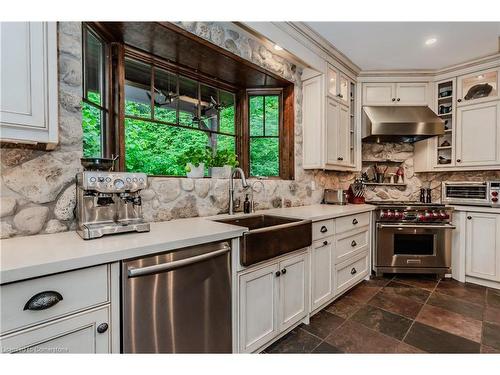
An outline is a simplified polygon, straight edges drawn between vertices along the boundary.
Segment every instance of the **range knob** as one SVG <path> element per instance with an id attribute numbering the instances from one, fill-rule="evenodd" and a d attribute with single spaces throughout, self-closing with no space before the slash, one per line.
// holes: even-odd
<path id="1" fill-rule="evenodd" d="M 116 179 L 113 184 L 116 189 L 121 189 L 123 188 L 125 184 L 123 180 L 121 179 Z"/>
<path id="2" fill-rule="evenodd" d="M 426 211 L 424 213 L 424 221 L 426 221 L 432 219 L 432 214 L 430 212 Z"/>
<path id="3" fill-rule="evenodd" d="M 493 197 L 496 197 L 500 194 L 496 191 L 492 191 L 491 194 Z"/>
<path id="4" fill-rule="evenodd" d="M 425 217 L 423 213 L 419 212 L 418 212 L 416 216 L 418 222 L 419 221 L 424 221 L 425 219 Z"/>
<path id="5" fill-rule="evenodd" d="M 386 215 L 388 216 L 385 216 L 389 219 L 393 219 L 394 217 L 394 212 L 393 212 L 390 210 L 388 210 Z"/>
<path id="6" fill-rule="evenodd" d="M 89 181 L 92 183 L 95 183 L 96 181 L 96 177 L 90 177 Z"/>
<path id="7" fill-rule="evenodd" d="M 383 210 L 381 210 L 380 214 L 380 218 L 382 219 L 387 217 L 386 214 L 387 213 Z"/>
<path id="8" fill-rule="evenodd" d="M 437 211 L 433 211 L 432 214 L 432 219 L 438 219 L 439 217 L 439 213 Z"/>
<path id="9" fill-rule="evenodd" d="M 447 219 L 448 217 L 448 216 L 445 211 L 440 211 L 439 214 L 440 219 Z"/>
<path id="10" fill-rule="evenodd" d="M 498 203 L 498 197 L 493 197 L 491 198 L 492 202 L 496 203 L 497 201 Z"/>
<path id="11" fill-rule="evenodd" d="M 403 214 L 399 211 L 397 209 L 394 213 L 394 218 L 398 220 L 398 219 L 402 219 L 403 218 Z"/>

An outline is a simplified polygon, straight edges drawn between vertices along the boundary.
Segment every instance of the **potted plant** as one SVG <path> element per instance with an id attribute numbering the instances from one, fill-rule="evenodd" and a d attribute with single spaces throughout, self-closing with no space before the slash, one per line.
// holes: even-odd
<path id="1" fill-rule="evenodd" d="M 233 152 L 227 149 L 222 149 L 217 151 L 210 157 L 210 172 L 212 178 L 230 178 L 230 175 L 233 168 L 239 165 L 239 163 L 237 159 L 237 155 Z"/>
<path id="2" fill-rule="evenodd" d="M 185 165 L 186 175 L 190 178 L 204 178 L 205 164 L 208 160 L 210 156 L 210 147 L 202 148 L 191 146 L 180 156 L 180 163 Z"/>

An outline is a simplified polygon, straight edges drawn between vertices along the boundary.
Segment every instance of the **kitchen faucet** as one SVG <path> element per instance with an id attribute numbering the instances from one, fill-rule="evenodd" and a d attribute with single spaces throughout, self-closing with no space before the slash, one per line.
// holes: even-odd
<path id="1" fill-rule="evenodd" d="M 234 168 L 231 172 L 229 183 L 229 214 L 232 215 L 234 214 L 234 175 L 238 172 L 240 173 L 242 184 L 243 189 L 247 189 L 249 186 L 245 177 L 243 170 L 240 168 Z"/>

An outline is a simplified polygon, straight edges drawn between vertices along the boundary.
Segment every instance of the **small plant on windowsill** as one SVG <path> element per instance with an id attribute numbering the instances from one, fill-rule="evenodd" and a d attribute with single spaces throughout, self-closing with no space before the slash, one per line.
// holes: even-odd
<path id="1" fill-rule="evenodd" d="M 209 160 L 211 155 L 211 151 L 210 147 L 202 148 L 190 146 L 179 158 L 179 163 L 184 164 L 187 177 L 192 178 L 204 178 L 205 165 Z"/>
<path id="2" fill-rule="evenodd" d="M 212 178 L 230 178 L 231 170 L 235 167 L 239 165 L 236 154 L 232 151 L 225 149 L 220 150 L 216 150 L 215 154 L 211 155 L 209 163 L 210 167 L 210 173 Z"/>

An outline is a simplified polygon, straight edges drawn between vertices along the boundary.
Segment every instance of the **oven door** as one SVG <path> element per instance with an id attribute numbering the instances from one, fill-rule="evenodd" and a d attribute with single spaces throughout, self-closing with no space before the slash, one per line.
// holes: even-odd
<path id="1" fill-rule="evenodd" d="M 417 268 L 421 267 L 434 268 L 449 268 L 451 265 L 451 242 L 452 234 L 451 230 L 456 228 L 448 224 L 438 224 L 434 225 L 420 224 L 388 224 L 378 223 L 376 244 L 377 250 L 376 265 L 379 267 L 400 267 Z"/>

